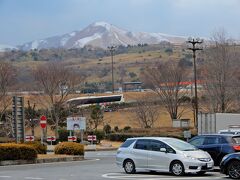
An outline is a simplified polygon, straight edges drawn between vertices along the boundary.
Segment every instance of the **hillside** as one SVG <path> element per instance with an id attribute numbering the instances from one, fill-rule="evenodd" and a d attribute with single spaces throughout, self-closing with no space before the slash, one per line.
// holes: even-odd
<path id="1" fill-rule="evenodd" d="M 99 57 L 96 55 L 100 50 L 95 50 L 87 51 L 87 53 L 91 53 L 88 59 L 84 53 L 84 52 L 77 54 L 76 51 L 82 51 L 80 50 L 73 51 L 67 50 L 48 50 L 44 51 L 31 51 L 27 52 L 17 51 L 5 53 L 2 59 L 10 60 L 18 69 L 17 74 L 18 84 L 15 88 L 20 91 L 33 90 L 39 90 L 33 83 L 34 79 L 31 75 L 31 71 L 38 65 L 46 62 L 52 57 L 60 56 L 59 61 L 63 61 L 65 65 L 73 70 L 77 71 L 80 75 L 85 77 L 85 81 L 88 85 L 87 89 L 95 89 L 95 91 L 102 92 L 107 91 L 111 89 L 111 57 L 107 51 L 102 51 L 106 54 Z M 130 47 L 126 49 L 116 49 L 116 52 L 114 56 L 114 76 L 116 88 L 122 87 L 122 82 L 131 81 L 141 81 L 141 75 L 146 67 L 153 66 L 160 62 L 170 60 L 174 60 L 178 61 L 184 65 L 191 67 L 191 52 L 183 50 L 182 46 L 164 45 L 156 45 L 154 46 L 147 45 L 141 46 Z"/>

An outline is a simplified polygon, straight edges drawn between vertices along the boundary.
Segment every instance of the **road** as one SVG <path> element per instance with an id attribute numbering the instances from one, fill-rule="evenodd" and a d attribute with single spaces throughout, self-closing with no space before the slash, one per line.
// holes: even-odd
<path id="1" fill-rule="evenodd" d="M 115 164 L 115 151 L 103 151 L 101 152 L 86 152 L 85 158 L 88 159 L 84 161 L 72 162 L 64 162 L 56 163 L 40 164 L 28 165 L 6 166 L 0 167 L 0 180 L 105 180 L 110 179 L 133 180 L 190 180 L 194 179 L 199 180 L 206 180 L 210 179 L 213 180 L 223 179 L 227 180 L 229 178 L 216 172 L 211 172 L 203 176 L 189 175 L 178 177 L 173 176 L 169 174 L 159 173 L 139 173 L 131 175 L 125 174 L 122 169 L 119 169 Z"/>

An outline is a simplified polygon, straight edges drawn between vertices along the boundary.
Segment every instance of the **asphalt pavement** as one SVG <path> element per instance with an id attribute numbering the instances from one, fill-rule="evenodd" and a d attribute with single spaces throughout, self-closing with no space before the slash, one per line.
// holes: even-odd
<path id="1" fill-rule="evenodd" d="M 211 179 L 218 180 L 223 179 L 228 180 L 229 178 L 217 172 L 210 172 L 203 176 L 193 175 L 194 174 L 177 177 L 173 176 L 167 173 L 159 173 L 139 172 L 135 174 L 125 174 L 123 170 L 115 165 L 115 155 L 116 151 L 97 151 L 95 152 L 86 152 L 85 156 L 86 160 L 82 161 L 68 162 L 48 163 L 44 164 L 20 165 L 8 166 L 4 166 L 0 167 L 0 180 L 105 180 L 109 179 L 130 180 L 187 180 L 196 180 L 206 180 Z"/>

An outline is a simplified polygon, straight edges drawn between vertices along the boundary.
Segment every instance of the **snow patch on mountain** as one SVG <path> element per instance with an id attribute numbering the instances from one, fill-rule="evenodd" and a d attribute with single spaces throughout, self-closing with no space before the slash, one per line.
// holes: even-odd
<path id="1" fill-rule="evenodd" d="M 74 47 L 83 47 L 89 43 L 91 41 L 95 40 L 99 38 L 101 38 L 102 34 L 96 33 L 94 35 L 80 39 L 77 41 L 76 42 L 74 45 Z"/>
<path id="2" fill-rule="evenodd" d="M 76 34 L 75 30 L 74 32 L 70 33 L 69 35 L 71 36 L 75 36 Z"/>
<path id="3" fill-rule="evenodd" d="M 100 21 L 102 22 L 96 22 L 92 25 L 96 26 L 100 26 L 105 27 L 109 32 L 111 28 L 112 26 L 112 25 L 106 22 Z"/>
<path id="4" fill-rule="evenodd" d="M 114 33 L 115 38 L 123 45 L 127 46 L 127 44 L 120 39 L 116 33 Z"/>

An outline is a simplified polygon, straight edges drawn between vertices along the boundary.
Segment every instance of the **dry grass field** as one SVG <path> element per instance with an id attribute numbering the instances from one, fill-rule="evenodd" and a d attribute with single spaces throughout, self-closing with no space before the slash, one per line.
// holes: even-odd
<path id="1" fill-rule="evenodd" d="M 180 47 L 173 47 L 173 53 L 169 54 L 170 53 L 165 52 L 165 47 L 158 50 L 150 51 L 135 52 L 123 54 L 119 54 L 114 56 L 114 73 L 116 82 L 123 78 L 124 82 L 125 81 L 129 81 L 135 78 L 139 78 L 139 74 L 141 73 L 141 69 L 143 69 L 147 66 L 151 65 L 157 62 L 165 61 L 170 60 L 178 60 L 184 57 Z M 68 68 L 74 69 L 86 75 L 85 81 L 90 82 L 104 82 L 111 81 L 111 56 L 106 56 L 100 59 L 98 58 L 93 59 L 89 58 L 72 58 L 64 59 L 64 62 Z M 28 79 L 32 69 L 41 64 L 47 63 L 44 61 L 34 61 L 25 60 L 21 61 L 16 61 L 12 62 L 15 67 L 19 70 L 18 74 L 23 77 L 20 79 Z M 138 76 L 133 78 L 129 76 L 130 72 L 134 73 Z M 126 73 L 122 78 L 121 76 L 121 71 L 125 71 Z M 104 71 L 107 73 L 101 77 L 100 74 Z"/>
<path id="2" fill-rule="evenodd" d="M 129 126 L 134 129 L 138 128 L 142 128 L 133 110 L 133 108 L 126 108 L 122 109 L 118 109 L 117 111 L 109 112 L 104 112 L 104 124 L 109 124 L 112 128 L 113 129 L 117 125 L 119 129 L 123 129 L 124 127 Z M 168 113 L 164 107 L 159 107 L 160 114 L 158 119 L 154 125 L 155 130 L 156 129 L 164 129 L 168 128 L 172 126 L 172 122 L 170 117 Z M 124 95 L 125 102 L 134 101 L 138 99 L 147 94 L 147 92 L 125 92 Z M 35 102 L 38 108 L 42 108 L 46 106 L 42 106 L 39 102 L 43 102 L 46 97 L 42 96 L 26 96 L 25 99 L 25 104 L 29 99 L 31 103 Z M 187 119 L 191 119 L 191 126 L 193 126 L 193 114 L 191 108 L 186 108 L 185 113 L 184 112 L 182 118 Z M 86 94 L 77 95 L 75 94 L 76 95 L 72 95 L 68 98 L 83 96 L 86 96 Z M 54 133 L 49 127 L 48 130 L 48 135 L 54 135 Z M 40 127 L 38 127 L 34 130 L 40 135 L 41 131 Z M 31 133 L 29 129 L 26 132 L 30 134 Z M 102 125 L 101 124 L 100 129 L 104 126 Z M 97 94 L 100 95 L 104 95 L 102 94 Z"/>

